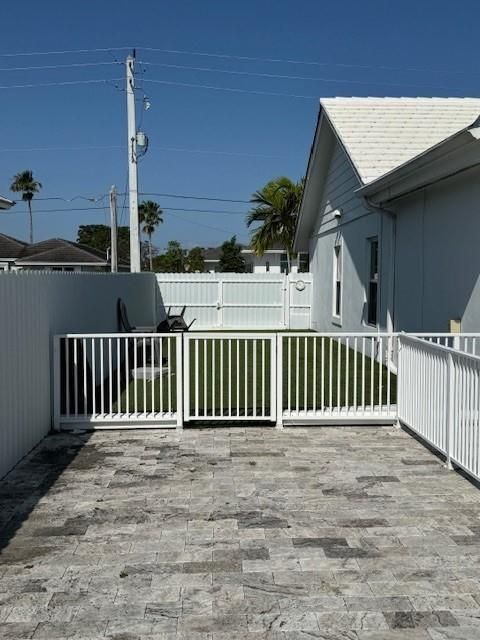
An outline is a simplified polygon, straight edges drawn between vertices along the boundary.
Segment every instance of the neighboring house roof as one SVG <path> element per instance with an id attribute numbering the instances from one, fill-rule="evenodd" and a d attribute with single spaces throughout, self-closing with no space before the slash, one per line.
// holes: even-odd
<path id="1" fill-rule="evenodd" d="M 6 210 L 11 208 L 15 203 L 15 202 L 2 196 L 0 196 L 0 210 Z"/>
<path id="2" fill-rule="evenodd" d="M 211 262 L 215 261 L 215 262 L 220 260 L 221 253 L 221 249 L 219 248 L 207 248 L 203 250 L 204 261 Z"/>
<path id="3" fill-rule="evenodd" d="M 105 255 L 102 251 L 63 239 L 55 238 L 26 246 L 20 258 L 15 263 L 19 265 L 26 264 L 85 264 L 102 266 L 108 263 Z"/>
<path id="4" fill-rule="evenodd" d="M 340 98 L 322 98 L 320 104 L 351 160 L 361 180 L 365 184 L 374 180 L 439 143 L 459 131 L 473 124 L 480 114 L 480 98 L 354 98 Z"/>
<path id="5" fill-rule="evenodd" d="M 72 265 L 105 266 L 109 264 L 105 252 L 78 243 L 58 238 L 54 238 L 32 244 L 26 243 L 4 234 L 0 234 L 0 260 L 11 261 L 20 266 L 33 265 Z M 122 261 L 119 266 L 127 266 Z"/>
<path id="6" fill-rule="evenodd" d="M 0 260 L 14 260 L 20 257 L 27 246 L 27 243 L 12 237 L 5 234 L 0 234 Z"/>

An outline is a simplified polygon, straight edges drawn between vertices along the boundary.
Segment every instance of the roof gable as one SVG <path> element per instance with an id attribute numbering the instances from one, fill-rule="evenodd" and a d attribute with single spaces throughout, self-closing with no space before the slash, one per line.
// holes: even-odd
<path id="1" fill-rule="evenodd" d="M 23 252 L 26 246 L 28 246 L 27 243 L 12 237 L 5 234 L 0 234 L 0 259 L 14 259 L 20 256 Z"/>
<path id="2" fill-rule="evenodd" d="M 320 101 L 322 110 L 330 122 L 338 138 L 345 149 L 362 182 L 367 184 L 429 149 L 450 136 L 474 123 L 480 114 L 480 99 L 474 98 L 327 98 Z"/>

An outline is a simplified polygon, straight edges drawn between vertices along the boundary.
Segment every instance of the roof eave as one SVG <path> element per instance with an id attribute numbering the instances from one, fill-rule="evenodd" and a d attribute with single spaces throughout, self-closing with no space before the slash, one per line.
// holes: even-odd
<path id="1" fill-rule="evenodd" d="M 408 193 L 413 189 L 418 189 L 436 182 L 463 169 L 467 168 L 473 163 L 480 150 L 480 128 L 470 126 L 461 130 L 406 162 L 355 191 L 358 195 L 368 198 L 371 202 L 381 205 Z"/>

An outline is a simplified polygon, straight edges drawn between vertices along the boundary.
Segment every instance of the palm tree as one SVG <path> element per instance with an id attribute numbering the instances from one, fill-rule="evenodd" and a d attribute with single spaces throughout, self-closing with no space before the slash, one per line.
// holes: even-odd
<path id="1" fill-rule="evenodd" d="M 32 170 L 24 170 L 24 171 L 17 173 L 13 178 L 10 188 L 11 191 L 17 193 L 22 193 L 22 200 L 28 203 L 30 227 L 30 243 L 33 243 L 33 220 L 31 204 L 34 194 L 39 192 L 43 185 L 38 181 L 34 179 Z"/>
<path id="2" fill-rule="evenodd" d="M 255 192 L 250 201 L 256 205 L 248 214 L 246 223 L 248 227 L 256 223 L 262 223 L 257 227 L 251 233 L 251 246 L 257 255 L 262 256 L 265 251 L 279 244 L 287 253 L 289 272 L 291 262 L 297 217 L 303 193 L 304 185 L 303 179 L 295 183 L 287 177 L 283 176 L 267 183 L 262 189 Z"/>
<path id="3" fill-rule="evenodd" d="M 151 237 L 158 225 L 163 222 L 163 217 L 162 219 L 163 212 L 158 203 L 150 200 L 144 201 L 139 205 L 139 220 L 142 225 L 143 223 L 142 231 L 147 234 L 148 238 L 149 252 L 149 261 L 150 271 L 153 271 L 152 258 L 153 260 L 152 249 L 152 244 Z"/>

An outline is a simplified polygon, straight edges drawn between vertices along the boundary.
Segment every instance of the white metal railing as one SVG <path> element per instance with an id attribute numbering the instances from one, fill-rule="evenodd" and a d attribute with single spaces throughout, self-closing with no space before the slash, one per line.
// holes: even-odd
<path id="1" fill-rule="evenodd" d="M 56 336 L 54 340 L 54 405 L 55 409 L 54 422 L 55 428 L 85 424 L 92 426 L 112 427 L 129 424 L 151 426 L 181 425 L 183 421 L 182 413 L 182 334 L 121 333 L 117 334 L 73 334 Z"/>
<path id="2" fill-rule="evenodd" d="M 276 334 L 245 334 L 237 335 L 225 333 L 214 334 L 184 333 L 184 399 L 185 420 L 216 420 L 243 421 L 260 420 L 275 421 L 276 406 L 275 402 L 276 348 Z"/>
<path id="3" fill-rule="evenodd" d="M 448 464 L 454 463 L 480 481 L 480 357 L 402 334 L 399 338 L 399 400 L 398 419 L 446 456 Z"/>
<path id="4" fill-rule="evenodd" d="M 410 333 L 408 334 L 438 345 L 447 347 L 473 355 L 480 355 L 480 333 L 460 333 L 456 334 L 452 333 Z"/>
<path id="5" fill-rule="evenodd" d="M 393 363 L 397 348 L 397 336 L 393 334 L 357 334 L 335 333 L 325 334 L 303 333 L 290 333 L 278 335 L 278 360 L 281 364 L 280 371 L 277 381 L 277 421 L 289 423 L 299 422 L 304 423 L 329 420 L 349 421 L 396 421 L 396 391 L 397 383 L 396 368 Z"/>

